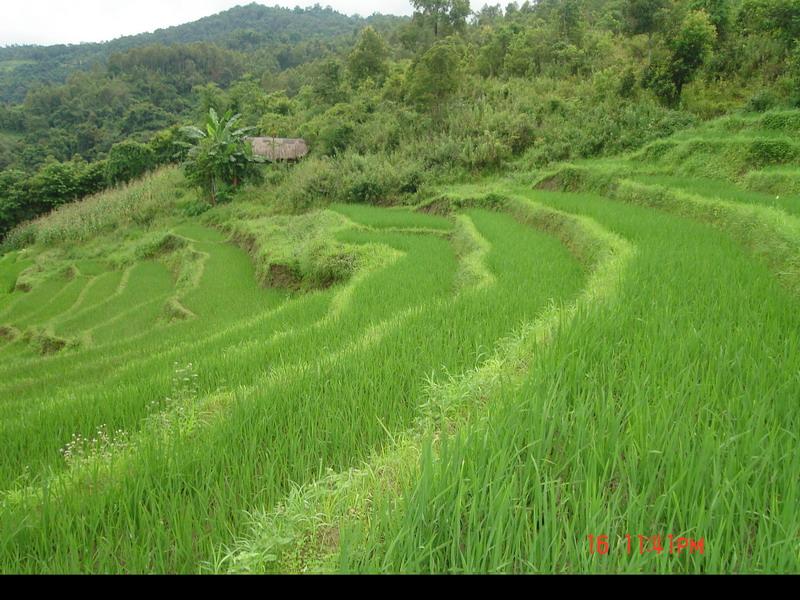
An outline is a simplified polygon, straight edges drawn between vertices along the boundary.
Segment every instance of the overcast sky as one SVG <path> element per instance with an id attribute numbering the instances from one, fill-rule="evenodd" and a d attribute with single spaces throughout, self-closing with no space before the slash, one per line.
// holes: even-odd
<path id="1" fill-rule="evenodd" d="M 0 0 L 0 46 L 15 44 L 55 44 L 105 41 L 119 37 L 190 22 L 222 11 L 237 5 L 249 4 L 252 0 Z M 298 6 L 329 5 L 342 14 L 368 16 L 376 12 L 387 14 L 410 15 L 412 11 L 409 0 L 336 0 L 302 1 L 259 0 L 259 3 L 271 6 L 278 5 L 290 7 Z"/>

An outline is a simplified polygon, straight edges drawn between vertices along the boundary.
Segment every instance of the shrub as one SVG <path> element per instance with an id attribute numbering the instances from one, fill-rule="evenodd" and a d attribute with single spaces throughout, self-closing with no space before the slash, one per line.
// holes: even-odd
<path id="1" fill-rule="evenodd" d="M 188 217 L 197 217 L 205 213 L 212 208 L 211 204 L 205 200 L 198 198 L 193 198 L 190 200 L 182 204 L 181 209 L 182 214 Z"/>
<path id="2" fill-rule="evenodd" d="M 763 139 L 750 142 L 747 151 L 747 160 L 752 166 L 757 168 L 769 165 L 784 164 L 793 161 L 798 155 L 798 147 L 786 140 L 774 140 Z"/>
<path id="3" fill-rule="evenodd" d="M 320 132 L 318 140 L 323 153 L 327 156 L 335 156 L 342 153 L 347 150 L 353 141 L 355 134 L 355 128 L 353 124 L 348 122 L 326 125 Z"/>
<path id="4" fill-rule="evenodd" d="M 205 130 L 194 127 L 183 128 L 184 134 L 196 143 L 189 151 L 184 165 L 187 178 L 191 183 L 201 188 L 208 196 L 212 204 L 230 201 L 237 188 L 246 182 L 258 178 L 257 161 L 253 155 L 252 146 L 245 136 L 254 128 L 239 128 L 240 115 L 225 114 L 221 119 L 212 107 L 208 114 Z"/>
<path id="5" fill-rule="evenodd" d="M 800 132 L 800 113 L 792 111 L 793 112 L 771 112 L 764 115 L 761 120 L 761 124 L 765 129 L 781 131 L 789 133 Z"/>
<path id="6" fill-rule="evenodd" d="M 751 97 L 744 109 L 751 112 L 764 112 L 774 108 L 778 104 L 778 100 L 775 94 L 770 90 L 761 90 Z"/>
<path id="7" fill-rule="evenodd" d="M 483 169 L 495 169 L 501 166 L 511 157 L 513 153 L 510 147 L 505 144 L 494 132 L 486 131 L 477 139 L 467 141 L 460 155 L 461 162 L 467 169 L 475 171 Z"/>
<path id="8" fill-rule="evenodd" d="M 155 153 L 149 146 L 133 141 L 127 141 L 112 146 L 106 165 L 106 175 L 109 183 L 113 185 L 128 182 L 143 175 L 155 166 Z"/>

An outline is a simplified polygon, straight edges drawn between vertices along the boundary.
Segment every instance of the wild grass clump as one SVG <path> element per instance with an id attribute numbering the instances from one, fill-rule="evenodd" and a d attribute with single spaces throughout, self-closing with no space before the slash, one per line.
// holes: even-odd
<path id="1" fill-rule="evenodd" d="M 781 140 L 770 139 L 768 140 L 755 140 L 750 143 L 747 150 L 746 160 L 748 165 L 756 169 L 768 166 L 779 165 L 790 163 L 796 160 L 800 154 L 800 145 L 789 139 Z"/>
<path id="2" fill-rule="evenodd" d="M 783 168 L 773 168 L 765 169 L 748 173 L 743 179 L 743 183 L 745 187 L 752 190 L 774 194 L 777 196 L 786 195 L 800 195 L 800 169 L 787 167 Z"/>
<path id="3" fill-rule="evenodd" d="M 33 223 L 28 222 L 20 224 L 7 233 L 0 244 L 0 255 L 13 251 L 20 250 L 34 244 L 36 240 L 37 228 Z"/>
<path id="4" fill-rule="evenodd" d="M 800 111 L 778 111 L 768 113 L 763 116 L 760 123 L 763 129 L 780 131 L 789 134 L 795 134 L 800 132 Z"/>
<path id="5" fill-rule="evenodd" d="M 8 247 L 20 247 L 38 243 L 49 246 L 69 242 L 84 242 L 117 229 L 132 225 L 146 227 L 153 223 L 156 218 L 171 213 L 177 201 L 181 196 L 182 175 L 176 168 L 166 168 L 139 181 L 104 192 L 78 202 L 65 205 L 31 223 L 12 230 L 4 244 Z"/>
<path id="6" fill-rule="evenodd" d="M 134 255 L 137 260 L 142 260 L 155 259 L 175 252 L 186 247 L 189 243 L 186 239 L 171 233 L 159 233 L 143 237 L 143 241 L 135 246 Z"/>
<path id="7" fill-rule="evenodd" d="M 347 221 L 340 214 L 330 211 L 316 211 L 304 215 L 292 216 L 278 216 L 253 220 L 230 222 L 228 226 L 233 239 L 248 251 L 255 261 L 258 281 L 267 286 L 299 290 L 326 288 L 348 280 L 358 267 L 358 251 L 338 242 L 334 235 L 347 227 Z"/>
<path id="8" fill-rule="evenodd" d="M 284 196 L 294 210 L 316 206 L 322 206 L 334 202 L 382 204 L 386 205 L 403 203 L 420 189 L 426 177 L 420 164 L 402 155 L 385 157 L 378 155 L 361 156 L 350 152 L 336 157 L 311 158 L 295 168 L 291 175 L 283 179 L 276 189 L 270 190 L 269 195 Z"/>

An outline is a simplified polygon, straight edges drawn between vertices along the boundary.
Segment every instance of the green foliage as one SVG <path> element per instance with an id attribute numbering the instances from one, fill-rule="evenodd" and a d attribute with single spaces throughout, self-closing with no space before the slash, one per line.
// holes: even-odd
<path id="1" fill-rule="evenodd" d="M 295 61 L 306 62 L 310 56 L 320 57 L 319 41 L 342 37 L 349 38 L 354 29 L 366 23 L 374 23 L 383 27 L 400 19 L 389 17 L 364 19 L 339 14 L 328 8 L 317 6 L 297 10 L 275 6 L 271 7 L 250 3 L 183 25 L 159 30 L 153 33 L 125 37 L 102 44 L 84 44 L 48 47 L 32 46 L 11 46 L 0 50 L 0 65 L 9 65 L 14 68 L 0 69 L 0 102 L 20 101 L 29 89 L 37 83 L 62 83 L 78 64 L 88 70 L 113 56 L 146 46 L 174 49 L 178 46 L 202 42 L 207 46 L 237 52 L 259 52 L 266 64 L 280 65 L 284 68 L 296 66 Z M 182 70 L 203 69 L 202 62 L 191 56 L 196 65 L 178 64 L 174 65 Z"/>
<path id="2" fill-rule="evenodd" d="M 432 31 L 434 39 L 464 30 L 467 18 L 471 13 L 469 0 L 412 0 L 412 5 L 415 9 L 414 25 L 428 29 Z"/>
<path id="3" fill-rule="evenodd" d="M 770 165 L 785 164 L 792 162 L 797 159 L 800 154 L 800 149 L 797 144 L 793 143 L 788 140 L 770 139 L 762 139 L 751 142 L 747 149 L 747 155 L 748 163 L 754 168 L 758 168 Z"/>
<path id="4" fill-rule="evenodd" d="M 240 115 L 226 113 L 221 119 L 213 108 L 209 110 L 205 130 L 194 127 L 184 128 L 184 134 L 196 143 L 188 152 L 185 164 L 185 172 L 189 181 L 203 190 L 209 197 L 212 204 L 222 201 L 228 201 L 239 186 L 256 177 L 258 173 L 252 148 L 246 136 L 253 128 L 239 128 Z"/>
<path id="5" fill-rule="evenodd" d="M 693 10 L 701 10 L 708 14 L 710 21 L 716 30 L 718 40 L 723 40 L 728 37 L 732 23 L 732 8 L 730 0 L 693 0 L 688 6 Z"/>
<path id="6" fill-rule="evenodd" d="M 109 182 L 113 185 L 128 182 L 143 175 L 154 167 L 156 163 L 156 156 L 154 151 L 150 146 L 133 141 L 126 141 L 113 146 L 106 163 L 106 172 Z"/>
<path id="7" fill-rule="evenodd" d="M 670 51 L 651 63 L 645 76 L 645 82 L 667 106 L 675 107 L 680 101 L 684 86 L 692 79 L 711 53 L 717 36 L 716 30 L 707 13 L 702 11 L 691 11 L 684 19 L 676 36 L 670 43 Z"/>
<path id="8" fill-rule="evenodd" d="M 775 108 L 779 101 L 774 91 L 770 90 L 761 90 L 755 94 L 750 98 L 745 106 L 745 111 L 762 112 L 762 113 Z"/>
<path id="9" fill-rule="evenodd" d="M 409 94 L 411 99 L 421 105 L 435 112 L 441 112 L 446 102 L 459 88 L 462 76 L 462 60 L 460 48 L 454 40 L 449 39 L 436 43 L 422 55 L 412 68 L 409 83 Z"/>
<path id="10" fill-rule="evenodd" d="M 355 133 L 355 125 L 351 122 L 340 122 L 327 125 L 320 131 L 317 140 L 321 147 L 323 153 L 329 156 L 335 156 L 342 153 L 352 144 Z"/>
<path id="11" fill-rule="evenodd" d="M 623 7 L 623 14 L 627 31 L 634 35 L 639 34 L 652 34 L 660 28 L 665 18 L 665 10 L 668 5 L 667 0 L 624 0 Z"/>
<path id="12" fill-rule="evenodd" d="M 345 101 L 346 97 L 346 93 L 344 89 L 344 67 L 341 61 L 334 58 L 330 58 L 321 62 L 317 65 L 311 85 L 314 98 L 323 105 L 334 105 Z"/>
<path id="13" fill-rule="evenodd" d="M 357 84 L 369 78 L 380 85 L 388 74 L 388 48 L 382 36 L 371 27 L 367 27 L 361 32 L 358 42 L 348 58 L 348 68 L 353 82 Z M 333 85 L 334 81 L 328 81 L 327 85 Z M 335 92 L 335 86 L 331 88 L 331 92 Z"/>
<path id="14" fill-rule="evenodd" d="M 744 0 L 738 16 L 739 25 L 749 33 L 761 32 L 776 36 L 786 48 L 791 47 L 800 37 L 800 3 L 796 0 Z"/>

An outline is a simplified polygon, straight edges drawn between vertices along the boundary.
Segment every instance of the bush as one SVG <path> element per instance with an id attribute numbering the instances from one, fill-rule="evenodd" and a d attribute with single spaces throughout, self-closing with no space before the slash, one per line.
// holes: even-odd
<path id="1" fill-rule="evenodd" d="M 40 169 L 30 182 L 30 191 L 36 204 L 41 205 L 37 212 L 42 212 L 78 198 L 80 194 L 80 187 L 79 183 L 81 172 L 81 163 L 72 162 L 68 163 L 50 162 Z"/>
<path id="2" fill-rule="evenodd" d="M 37 231 L 35 226 L 30 223 L 23 223 L 13 228 L 5 237 L 0 244 L 0 255 L 6 252 L 23 249 L 36 243 L 36 235 Z"/>
<path id="3" fill-rule="evenodd" d="M 771 112 L 764 115 L 761 120 L 761 125 L 766 129 L 793 133 L 800 132 L 800 113 L 794 111 L 789 112 Z"/>
<path id="4" fill-rule="evenodd" d="M 761 90 L 751 97 L 745 106 L 745 110 L 751 112 L 765 112 L 776 107 L 778 104 L 778 99 L 774 93 L 770 90 Z"/>
<path id="5" fill-rule="evenodd" d="M 493 132 L 489 131 L 485 131 L 482 136 L 476 139 L 467 141 L 460 155 L 460 160 L 464 167 L 470 170 L 475 171 L 485 169 L 495 169 L 500 167 L 512 156 L 513 152 L 511 148 L 506 144 Z"/>
<path id="6" fill-rule="evenodd" d="M 191 217 L 197 217 L 205 213 L 212 208 L 211 204 L 205 200 L 198 198 L 193 198 L 181 205 L 181 212 L 184 216 Z"/>
<path id="7" fill-rule="evenodd" d="M 747 160 L 755 168 L 772 165 L 789 163 L 798 157 L 798 147 L 786 140 L 771 140 L 763 139 L 750 142 L 747 152 Z"/>
<path id="8" fill-rule="evenodd" d="M 323 153 L 327 156 L 335 156 L 342 153 L 347 150 L 352 143 L 355 136 L 355 126 L 351 123 L 345 122 L 325 126 L 320 132 L 318 141 Z"/>
<path id="9" fill-rule="evenodd" d="M 112 146 L 106 165 L 106 175 L 109 183 L 113 185 L 128 182 L 143 175 L 155 166 L 155 153 L 151 147 L 134 141 L 127 141 Z"/>

